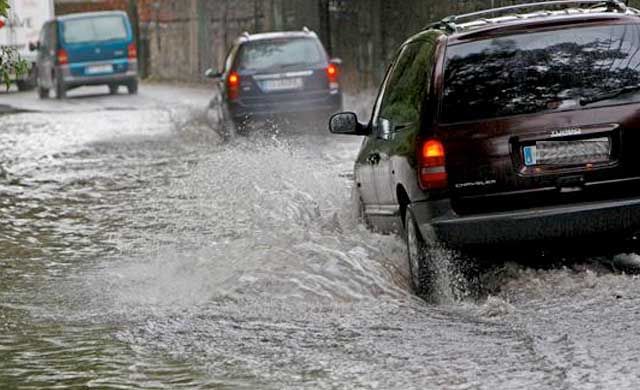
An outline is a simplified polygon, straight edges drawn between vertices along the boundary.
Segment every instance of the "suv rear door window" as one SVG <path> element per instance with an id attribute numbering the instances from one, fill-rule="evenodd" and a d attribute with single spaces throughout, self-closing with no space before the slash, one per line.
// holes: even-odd
<path id="1" fill-rule="evenodd" d="M 458 122 L 548 111 L 582 109 L 581 99 L 602 95 L 621 88 L 640 84 L 640 28 L 638 24 L 575 28 L 502 37 L 454 45 L 448 47 L 445 74 L 445 85 L 440 119 L 444 122 Z M 599 106 L 640 101 L 640 93 L 628 92 L 597 102 Z"/>
<path id="2" fill-rule="evenodd" d="M 419 118 L 422 101 L 429 83 L 428 81 L 433 67 L 433 42 L 419 41 L 408 44 L 403 50 L 391 75 L 380 109 L 380 117 L 391 120 L 394 126 L 401 126 L 416 122 Z"/>
<path id="3" fill-rule="evenodd" d="M 125 20 L 122 16 L 115 15 L 113 16 L 107 16 L 80 18 L 67 20 L 62 23 L 62 33 L 64 42 L 71 44 L 77 43 L 100 42 L 116 40 L 126 40 L 128 36 Z"/>
<path id="4" fill-rule="evenodd" d="M 299 66 L 308 65 L 306 66 L 326 65 L 327 59 L 324 51 L 317 40 L 309 38 L 284 38 L 280 39 L 258 41 L 245 43 L 240 49 L 238 67 L 241 70 L 255 70 L 259 71 L 263 70 L 282 69 Z"/>

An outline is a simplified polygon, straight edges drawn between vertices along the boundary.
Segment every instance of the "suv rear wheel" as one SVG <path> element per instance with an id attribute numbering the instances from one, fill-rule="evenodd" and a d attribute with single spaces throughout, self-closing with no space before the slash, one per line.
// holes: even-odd
<path id="1" fill-rule="evenodd" d="M 425 300 L 438 303 L 444 303 L 461 300 L 469 297 L 476 298 L 480 291 L 479 273 L 478 269 L 473 259 L 456 250 L 452 250 L 434 239 L 424 239 L 418 227 L 417 221 L 411 209 L 407 209 L 405 215 L 405 238 L 412 285 L 417 294 Z"/>
<path id="2" fill-rule="evenodd" d="M 138 93 L 138 80 L 132 80 L 127 83 L 127 88 L 128 92 L 130 95 L 134 95 Z"/>
<path id="3" fill-rule="evenodd" d="M 426 244 L 418 228 L 415 218 L 410 210 L 407 210 L 405 214 L 405 239 L 407 247 L 407 254 L 412 286 L 415 292 L 420 296 L 426 299 L 430 298 L 432 294 L 431 289 L 433 285 L 432 281 L 433 277 L 432 272 L 431 258 Z"/>
<path id="4" fill-rule="evenodd" d="M 222 103 L 219 107 L 220 110 L 219 115 L 220 119 L 220 123 L 223 139 L 227 140 L 235 137 L 238 132 L 240 126 L 233 117 L 226 104 Z"/>
<path id="5" fill-rule="evenodd" d="M 55 84 L 56 98 L 59 99 L 66 99 L 67 97 L 67 87 L 64 82 L 64 81 L 61 76 L 57 75 L 56 74 L 55 80 Z"/>
<path id="6" fill-rule="evenodd" d="M 41 99 L 48 99 L 50 95 L 49 89 L 38 86 L 37 89 L 38 93 L 38 97 Z"/>

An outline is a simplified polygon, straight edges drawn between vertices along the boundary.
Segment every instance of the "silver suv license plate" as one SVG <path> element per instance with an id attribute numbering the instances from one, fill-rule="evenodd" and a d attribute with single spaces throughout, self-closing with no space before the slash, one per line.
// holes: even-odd
<path id="1" fill-rule="evenodd" d="M 575 165 L 591 163 L 600 163 L 609 161 L 611 152 L 611 143 L 608 137 L 597 138 L 571 141 L 538 141 L 535 145 L 523 147 L 523 152 L 524 162 L 526 166 L 542 165 Z"/>
<path id="2" fill-rule="evenodd" d="M 301 89 L 303 86 L 303 78 L 287 78 L 286 79 L 282 79 L 266 80 L 262 82 L 262 88 L 266 91 L 277 91 L 290 90 Z"/>

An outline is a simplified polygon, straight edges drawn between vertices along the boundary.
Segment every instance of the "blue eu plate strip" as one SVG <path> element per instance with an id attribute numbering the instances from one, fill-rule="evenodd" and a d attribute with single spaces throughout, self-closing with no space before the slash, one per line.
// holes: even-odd
<path id="1" fill-rule="evenodd" d="M 523 148 L 524 160 L 526 166 L 529 166 L 536 165 L 537 161 L 536 154 L 536 146 L 528 146 Z"/>

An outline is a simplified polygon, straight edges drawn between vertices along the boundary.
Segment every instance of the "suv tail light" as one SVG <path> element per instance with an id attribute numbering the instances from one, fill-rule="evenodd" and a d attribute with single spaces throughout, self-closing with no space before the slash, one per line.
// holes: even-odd
<path id="1" fill-rule="evenodd" d="M 69 59 L 68 54 L 65 49 L 59 49 L 56 54 L 57 64 L 60 65 L 65 65 L 69 63 Z"/>
<path id="2" fill-rule="evenodd" d="M 227 79 L 227 91 L 229 100 L 235 100 L 239 97 L 240 81 L 240 77 L 238 73 L 234 71 L 230 73 Z"/>
<path id="3" fill-rule="evenodd" d="M 326 71 L 331 89 L 337 89 L 338 87 L 339 73 L 339 69 L 337 65 L 332 63 L 326 68 Z"/>
<path id="4" fill-rule="evenodd" d="M 445 165 L 445 148 L 441 141 L 434 139 L 427 139 L 419 143 L 418 154 L 418 174 L 420 187 L 425 190 L 445 189 L 448 185 L 448 177 Z"/>
<path id="5" fill-rule="evenodd" d="M 131 60 L 136 60 L 137 58 L 138 53 L 137 51 L 137 47 L 135 43 L 132 43 L 128 45 L 128 59 Z"/>

